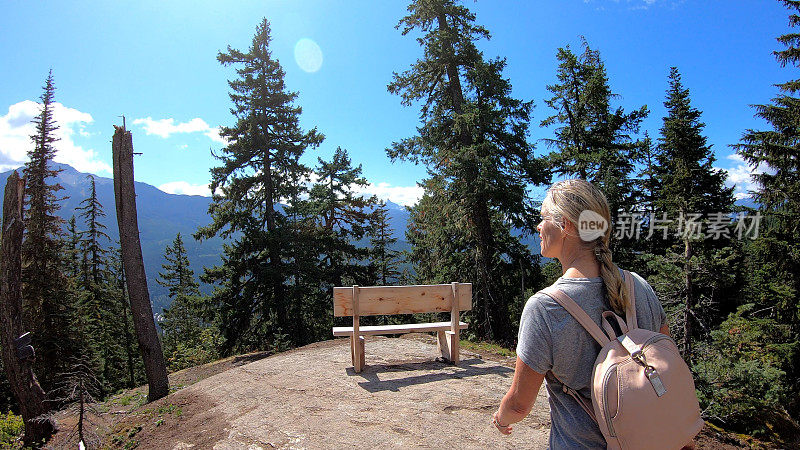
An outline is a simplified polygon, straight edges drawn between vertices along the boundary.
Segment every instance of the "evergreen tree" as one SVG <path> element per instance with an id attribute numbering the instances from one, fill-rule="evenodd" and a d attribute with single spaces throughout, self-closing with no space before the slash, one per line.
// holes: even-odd
<path id="1" fill-rule="evenodd" d="M 102 240 L 111 241 L 106 232 L 106 226 L 99 220 L 106 216 L 102 206 L 97 198 L 95 179 L 93 175 L 87 175 L 87 178 L 90 182 L 90 187 L 89 196 L 81 202 L 77 209 L 79 212 L 79 217 L 83 219 L 86 229 L 82 234 L 81 243 L 89 259 L 91 281 L 95 286 L 100 286 L 103 281 L 103 271 L 106 265 L 105 258 L 105 251 L 101 244 Z"/>
<path id="2" fill-rule="evenodd" d="M 432 245 L 442 244 L 442 248 L 420 249 L 449 258 L 443 248 L 450 248 L 451 242 L 460 242 L 471 257 L 466 258 L 470 273 L 460 278 L 464 266 L 441 266 L 438 279 L 422 278 L 428 282 L 474 281 L 474 329 L 480 337 L 511 343 L 514 334 L 509 321 L 508 300 L 520 294 L 505 282 L 505 274 L 496 273 L 506 260 L 531 259 L 526 249 L 522 255 L 511 254 L 515 248 L 505 247 L 500 235 L 506 234 L 511 225 L 534 227 L 531 200 L 527 197 L 526 183 L 545 183 L 549 178 L 540 161 L 532 157 L 530 146 L 526 140 L 532 103 L 511 98 L 511 83 L 501 75 L 506 63 L 504 59 L 486 60 L 474 43 L 489 36 L 489 31 L 475 23 L 475 16 L 465 7 L 452 0 L 416 0 L 408 8 L 409 14 L 397 24 L 404 35 L 416 30 L 423 34 L 418 40 L 424 50 L 424 56 L 403 73 L 395 73 L 388 92 L 400 95 L 405 106 L 421 101 L 419 134 L 392 144 L 387 152 L 391 158 L 423 163 L 427 166 L 430 177 L 425 184 L 424 219 L 418 213 L 412 216 L 424 220 L 413 225 L 423 235 L 435 234 L 442 227 L 452 232 L 450 242 L 425 242 Z M 422 229 L 423 223 L 436 229 Z M 414 245 L 423 243 L 412 239 Z"/>
<path id="3" fill-rule="evenodd" d="M 77 228 L 76 218 L 73 214 L 67 224 L 67 239 L 65 245 L 65 252 L 67 275 L 71 280 L 77 280 L 80 274 L 81 266 L 80 234 Z"/>
<path id="4" fill-rule="evenodd" d="M 368 267 L 364 264 L 370 255 L 368 249 L 359 245 L 359 241 L 363 239 L 368 231 L 370 215 L 368 208 L 374 205 L 375 198 L 364 198 L 356 193 L 355 189 L 369 184 L 361 175 L 361 166 L 353 167 L 346 150 L 338 146 L 330 163 L 318 158 L 319 164 L 315 171 L 318 180 L 311 189 L 309 201 L 312 217 L 318 217 L 317 229 L 320 240 L 319 251 L 326 283 L 331 287 L 352 284 L 369 284 L 368 275 Z"/>
<path id="5" fill-rule="evenodd" d="M 162 286 L 168 288 L 168 295 L 170 300 L 174 300 L 180 296 L 200 295 L 199 285 L 194 278 L 194 273 L 190 266 L 183 240 L 179 232 L 171 245 L 166 247 L 164 257 L 166 263 L 162 265 L 163 272 L 160 272 L 156 282 Z"/>
<path id="6" fill-rule="evenodd" d="M 50 393 L 59 374 L 69 369 L 65 360 L 76 353 L 77 345 L 70 333 L 76 314 L 72 300 L 65 292 L 67 284 L 63 272 L 65 265 L 63 259 L 62 220 L 56 214 L 59 208 L 57 192 L 63 188 L 58 184 L 49 181 L 60 172 L 51 168 L 56 151 L 54 145 L 58 139 L 55 134 L 58 128 L 54 118 L 54 96 L 55 88 L 51 71 L 46 80 L 43 90 L 40 113 L 33 120 L 36 132 L 31 137 L 34 146 L 28 153 L 29 160 L 24 167 L 26 182 L 25 216 L 26 228 L 22 249 L 23 269 L 23 294 L 26 317 L 25 323 L 32 327 L 33 340 L 37 353 L 35 370 L 44 390 Z M 53 398 L 61 397 L 57 392 Z"/>
<path id="7" fill-rule="evenodd" d="M 163 333 L 163 348 L 171 370 L 179 370 L 187 367 L 209 362 L 216 353 L 212 347 L 217 343 L 212 329 L 206 332 L 210 325 L 205 318 L 203 307 L 204 302 L 189 262 L 181 235 L 178 233 L 171 246 L 166 247 L 164 258 L 167 262 L 162 265 L 163 271 L 159 273 L 157 283 L 169 289 L 170 306 L 164 310 L 161 326 Z"/>
<path id="8" fill-rule="evenodd" d="M 630 136 L 639 132 L 640 123 L 650 113 L 645 105 L 627 114 L 622 107 L 612 108 L 611 103 L 612 99 L 619 96 L 611 91 L 605 67 L 598 51 L 591 49 L 587 41 L 582 39 L 583 53 L 579 56 L 574 54 L 569 47 L 559 48 L 557 54 L 559 65 L 557 73 L 558 83 L 546 87 L 554 95 L 544 102 L 556 112 L 542 121 L 541 126 L 556 125 L 555 138 L 545 140 L 548 146 L 555 149 L 548 157 L 551 168 L 558 174 L 578 177 L 591 182 L 604 192 L 610 205 L 612 226 L 617 223 L 620 212 L 630 212 L 635 209 L 636 197 L 635 181 L 631 176 L 634 171 L 634 165 L 646 143 Z M 633 242 L 625 242 L 626 246 L 620 248 L 620 241 L 612 241 L 612 249 L 616 258 L 630 262 Z"/>
<path id="9" fill-rule="evenodd" d="M 794 342 L 800 342 L 800 225 L 800 126 L 800 79 L 795 79 L 776 85 L 781 92 L 768 104 L 755 106 L 756 116 L 766 121 L 772 129 L 764 130 L 747 130 L 738 145 L 734 146 L 739 154 L 753 167 L 763 169 L 752 178 L 758 185 L 753 197 L 761 205 L 765 220 L 758 240 L 753 243 L 751 254 L 756 262 L 748 293 L 755 304 L 771 311 L 771 317 L 779 323 L 790 326 Z M 788 33 L 776 38 L 785 48 L 773 53 L 781 66 L 800 67 L 800 34 Z M 796 418 L 800 413 L 800 352 L 795 345 L 790 364 L 784 367 L 791 382 L 789 409 Z M 800 25 L 800 1 L 790 0 L 780 0 L 790 11 L 789 24 L 792 28 Z"/>
<path id="10" fill-rule="evenodd" d="M 398 239 L 393 237 L 393 231 L 388 221 L 389 212 L 385 202 L 380 202 L 377 206 L 372 216 L 369 232 L 371 248 L 371 267 L 374 284 L 385 286 L 391 285 L 397 282 L 401 274 L 399 267 L 401 259 L 401 252 L 395 248 Z"/>
<path id="11" fill-rule="evenodd" d="M 701 224 L 716 214 L 726 214 L 731 211 L 733 200 L 733 188 L 724 187 L 725 175 L 723 171 L 713 168 L 714 155 L 702 132 L 705 125 L 700 120 L 701 112 L 692 106 L 688 88 L 684 88 L 677 68 L 673 67 L 670 72 L 666 102 L 667 114 L 663 119 L 657 159 L 658 186 L 655 191 L 656 206 L 672 220 L 676 227 L 668 242 L 675 246 L 671 261 L 682 265 L 682 275 L 681 288 L 665 295 L 683 299 L 682 332 L 684 358 L 691 359 L 691 344 L 694 336 L 693 323 L 699 323 L 695 310 L 703 294 L 704 286 L 695 279 L 697 268 L 712 263 L 708 258 L 713 247 L 724 247 L 722 240 L 712 247 L 708 240 L 702 241 L 702 233 L 692 233 L 692 222 Z"/>
<path id="12" fill-rule="evenodd" d="M 273 58 L 269 47 L 271 39 L 269 22 L 263 18 L 247 52 L 228 47 L 227 52 L 218 54 L 218 61 L 226 66 L 235 66 L 238 78 L 230 81 L 232 110 L 236 123 L 229 127 L 222 127 L 220 134 L 230 142 L 217 157 L 222 165 L 211 170 L 212 203 L 209 209 L 213 223 L 198 230 L 196 238 L 209 238 L 218 235 L 235 241 L 225 246 L 222 264 L 205 272 L 204 281 L 218 284 L 211 300 L 220 312 L 219 322 L 225 341 L 225 350 L 263 347 L 275 344 L 286 336 L 291 341 L 294 337 L 297 324 L 290 320 L 290 306 L 286 292 L 286 283 L 290 273 L 284 263 L 291 235 L 285 215 L 276 205 L 281 199 L 290 198 L 293 192 L 292 183 L 298 178 L 290 176 L 291 172 L 308 170 L 297 162 L 306 148 L 317 146 L 324 137 L 314 129 L 304 133 L 299 126 L 300 107 L 294 105 L 297 94 L 286 89 L 284 82 L 284 72 L 277 60 Z"/>
<path id="13" fill-rule="evenodd" d="M 329 304 L 330 292 L 325 276 L 325 272 L 320 260 L 320 249 L 326 237 L 319 233 L 318 222 L 319 218 L 310 201 L 310 190 L 311 184 L 307 178 L 309 174 L 304 170 L 289 170 L 287 174 L 292 194 L 288 197 L 289 202 L 284 209 L 289 222 L 292 244 L 289 249 L 289 256 L 286 262 L 290 272 L 289 282 L 287 287 L 290 300 L 294 306 L 291 312 L 293 322 L 305 324 L 297 329 L 296 338 L 297 344 L 300 345 L 329 338 L 332 321 Z"/>
<path id="14" fill-rule="evenodd" d="M 83 368 L 93 368 L 92 377 L 97 380 L 97 394 L 101 399 L 124 385 L 119 381 L 124 375 L 123 366 L 125 359 L 124 343 L 120 332 L 119 311 L 118 305 L 110 300 L 111 294 L 110 277 L 104 244 L 108 244 L 111 240 L 105 231 L 107 227 L 99 221 L 106 215 L 97 197 L 95 178 L 88 174 L 89 186 L 88 195 L 76 209 L 85 229 L 79 235 L 79 249 L 81 253 L 81 263 L 78 286 L 82 292 L 75 293 L 79 299 L 80 311 L 85 328 L 81 340 L 83 351 L 79 359 Z"/>

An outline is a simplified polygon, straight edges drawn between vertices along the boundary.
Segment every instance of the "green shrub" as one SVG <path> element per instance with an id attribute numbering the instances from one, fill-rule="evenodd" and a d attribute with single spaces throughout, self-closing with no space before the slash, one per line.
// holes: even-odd
<path id="1" fill-rule="evenodd" d="M 9 411 L 6 415 L 0 414 L 0 448 L 15 448 L 18 439 L 24 430 L 24 424 L 21 416 L 17 416 L 10 412 Z"/>
<path id="2" fill-rule="evenodd" d="M 792 341 L 789 329 L 770 318 L 759 318 L 750 316 L 754 305 L 743 305 L 711 333 L 711 342 L 699 346 L 693 369 L 696 376 L 696 387 L 704 417 L 730 427 L 757 435 L 768 433 L 770 416 L 783 415 L 789 384 L 784 369 L 790 362 L 788 358 L 797 343 Z"/>
<path id="3" fill-rule="evenodd" d="M 167 356 L 168 367 L 170 371 L 175 371 L 208 363 L 220 358 L 217 350 L 219 347 L 221 339 L 216 328 L 210 327 L 206 327 L 200 333 L 196 341 L 183 342 L 179 342 L 169 345 L 165 345 L 165 353 Z"/>

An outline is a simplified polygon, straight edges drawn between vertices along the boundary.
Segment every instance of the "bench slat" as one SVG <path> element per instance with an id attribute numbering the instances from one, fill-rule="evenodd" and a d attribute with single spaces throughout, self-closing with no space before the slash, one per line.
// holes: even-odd
<path id="1" fill-rule="evenodd" d="M 448 284 L 438 285 L 404 286 L 376 286 L 359 288 L 359 316 L 378 315 L 411 314 L 429 312 L 451 312 L 452 285 Z M 334 317 L 353 316 L 352 299 L 352 287 L 334 287 L 333 291 L 334 303 Z M 458 303 L 460 311 L 470 310 L 472 305 L 472 283 L 459 283 L 458 292 Z"/>
<path id="2" fill-rule="evenodd" d="M 363 326 L 359 327 L 359 335 L 372 335 L 395 334 L 400 334 L 414 332 L 433 332 L 437 331 L 450 330 L 451 322 L 424 323 L 374 326 Z M 353 332 L 353 327 L 333 327 L 333 336 L 352 336 Z M 463 322 L 459 322 L 459 329 L 467 329 L 468 324 Z"/>

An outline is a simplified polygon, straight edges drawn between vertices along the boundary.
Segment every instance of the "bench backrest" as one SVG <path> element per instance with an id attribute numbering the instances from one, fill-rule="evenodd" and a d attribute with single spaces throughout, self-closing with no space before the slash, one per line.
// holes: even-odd
<path id="1" fill-rule="evenodd" d="M 359 287 L 359 316 L 378 315 L 409 314 L 431 312 L 452 312 L 453 284 L 436 285 L 390 286 L 377 286 Z M 353 287 L 334 287 L 334 317 L 353 316 Z M 472 283 L 457 283 L 457 302 L 459 311 L 470 310 L 472 305 Z"/>

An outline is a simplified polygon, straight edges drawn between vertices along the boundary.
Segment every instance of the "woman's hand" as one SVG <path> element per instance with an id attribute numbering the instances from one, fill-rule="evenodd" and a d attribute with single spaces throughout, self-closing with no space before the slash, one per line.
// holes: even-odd
<path id="1" fill-rule="evenodd" d="M 510 434 L 512 430 L 511 424 L 523 420 L 528 414 L 534 404 L 537 395 L 544 379 L 544 375 L 537 373 L 528 366 L 517 356 L 514 376 L 511 386 L 502 400 L 498 411 L 493 415 L 492 420 L 493 425 L 502 433 L 506 435 Z M 501 414 L 508 425 L 503 425 L 499 420 Z"/>
<path id="2" fill-rule="evenodd" d="M 502 425 L 498 419 L 497 418 L 497 412 L 495 412 L 492 417 L 492 423 L 501 433 L 505 435 L 509 435 L 513 429 L 513 427 L 509 425 Z"/>

